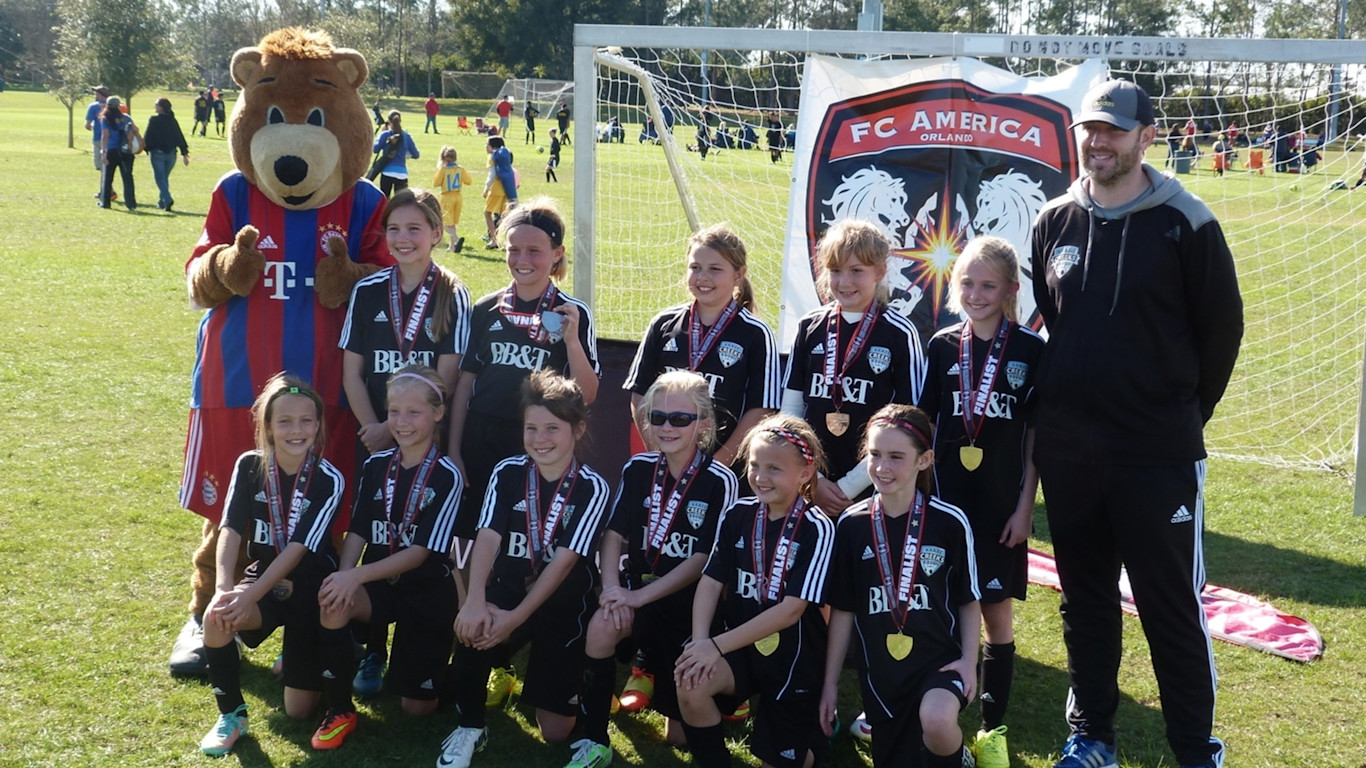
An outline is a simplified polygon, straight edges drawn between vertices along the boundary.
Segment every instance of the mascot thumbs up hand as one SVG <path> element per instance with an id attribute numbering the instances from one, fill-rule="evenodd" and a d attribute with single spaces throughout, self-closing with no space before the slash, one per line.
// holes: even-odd
<path id="1" fill-rule="evenodd" d="M 234 296 L 247 296 L 263 273 L 266 259 L 256 247 L 260 232 L 250 224 L 239 230 L 232 244 L 214 246 L 195 262 L 188 276 L 190 297 L 193 305 L 198 308 L 209 309 L 220 305 Z"/>

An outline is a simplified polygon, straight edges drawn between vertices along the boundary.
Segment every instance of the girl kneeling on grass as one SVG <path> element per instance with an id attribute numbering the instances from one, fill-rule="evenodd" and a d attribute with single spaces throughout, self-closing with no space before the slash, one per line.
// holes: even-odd
<path id="1" fill-rule="evenodd" d="M 803 420 L 777 414 L 761 421 L 747 438 L 748 480 L 756 495 L 738 501 L 723 517 L 715 544 L 697 588 L 693 612 L 693 635 L 678 659 L 674 672 L 687 740 L 696 766 L 707 768 L 730 766 L 730 757 L 721 732 L 721 713 L 733 711 L 738 702 L 757 694 L 763 699 L 755 715 L 751 750 L 767 767 L 812 768 L 827 744 L 817 720 L 820 686 L 825 655 L 826 625 L 819 608 L 824 599 L 826 572 L 834 539 L 834 524 L 809 499 L 824 458 L 815 434 Z M 713 636 L 711 629 L 719 605 L 725 630 Z"/>
<path id="2" fill-rule="evenodd" d="M 706 378 L 688 371 L 673 371 L 659 376 L 647 390 L 638 409 L 647 437 L 659 450 L 634 455 L 623 468 L 621 483 L 600 551 L 603 589 L 587 632 L 587 663 L 581 696 L 585 738 L 575 743 L 575 755 L 566 768 L 600 768 L 611 762 L 608 720 L 616 667 L 614 656 L 620 642 L 628 639 L 663 669 L 671 670 L 689 636 L 695 587 L 712 547 L 720 517 L 737 499 L 738 482 L 733 472 L 707 454 L 715 436 L 714 412 Z M 680 714 L 671 674 L 658 678 L 651 705 L 666 716 L 667 740 L 680 747 L 684 742 Z M 624 553 L 627 557 L 624 574 L 617 568 Z"/>
<path id="3" fill-rule="evenodd" d="M 254 649 L 278 627 L 284 626 L 283 670 L 285 710 L 290 717 L 301 719 L 311 716 L 322 691 L 326 691 L 330 704 L 349 696 L 349 677 L 335 685 L 323 675 L 324 668 L 341 661 L 320 648 L 318 592 L 323 579 L 335 569 L 335 555 L 328 532 L 343 495 L 345 479 L 333 465 L 317 456 L 313 447 L 324 442 L 321 398 L 301 380 L 282 373 L 269 379 L 252 407 L 258 449 L 242 454 L 234 469 L 217 547 L 217 589 L 203 622 L 209 677 L 221 715 L 199 746 L 206 755 L 224 756 L 247 731 L 247 709 L 240 686 L 240 655 L 233 641 L 235 633 Z M 251 562 L 240 585 L 231 583 L 244 542 Z"/>
<path id="4" fill-rule="evenodd" d="M 375 625 L 395 624 L 387 681 L 400 694 L 404 713 L 421 716 L 436 710 L 438 690 L 445 678 L 453 636 L 449 626 L 458 604 L 450 552 L 463 479 L 451 460 L 439 453 L 439 426 L 445 418 L 446 389 L 437 371 L 425 366 L 408 366 L 393 374 L 387 385 L 387 423 L 397 447 L 371 455 L 362 470 L 351 522 L 341 550 L 341 569 L 327 578 L 319 594 L 327 641 L 346 648 L 347 668 L 330 670 L 337 678 L 351 681 L 355 671 L 351 634 L 345 629 L 352 620 Z M 346 701 L 334 705 L 312 742 L 316 749 L 336 749 L 357 724 L 348 686 Z"/>
<path id="5" fill-rule="evenodd" d="M 838 680 L 854 628 L 858 629 L 861 685 L 866 717 L 872 728 L 873 768 L 912 766 L 952 768 L 973 764 L 966 753 L 957 717 L 974 695 L 981 618 L 971 530 L 964 512 L 929 494 L 934 464 L 930 420 L 919 408 L 891 404 L 878 411 L 870 420 L 863 446 L 876 494 L 846 511 L 839 519 L 828 596 L 831 610 L 824 682 L 820 698 L 820 725 L 829 734 L 834 722 Z"/>
<path id="6" fill-rule="evenodd" d="M 452 669 L 459 724 L 443 743 L 439 768 L 466 768 L 487 742 L 485 703 L 490 670 L 505 665 L 520 648 L 531 643 L 522 697 L 536 708 L 536 720 L 543 738 L 549 742 L 566 740 L 575 726 L 584 659 L 586 627 L 594 606 L 597 570 L 593 557 L 610 490 L 604 478 L 575 458 L 575 447 L 586 431 L 587 407 L 578 384 L 551 371 L 537 371 L 522 384 L 522 434 L 526 454 L 502 460 L 494 470 L 486 492 L 471 559 L 468 595 L 453 626 L 459 640 Z"/>

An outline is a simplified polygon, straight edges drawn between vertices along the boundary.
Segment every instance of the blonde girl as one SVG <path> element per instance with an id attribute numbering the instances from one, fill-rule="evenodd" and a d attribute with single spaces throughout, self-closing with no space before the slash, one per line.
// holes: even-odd
<path id="1" fill-rule="evenodd" d="M 465 239 L 457 234 L 463 206 L 463 189 L 471 183 L 472 176 L 469 170 L 459 165 L 455 148 L 448 146 L 443 146 L 440 153 L 435 175 L 432 183 L 434 188 L 439 191 L 442 217 L 448 240 L 450 252 L 461 253 Z"/>

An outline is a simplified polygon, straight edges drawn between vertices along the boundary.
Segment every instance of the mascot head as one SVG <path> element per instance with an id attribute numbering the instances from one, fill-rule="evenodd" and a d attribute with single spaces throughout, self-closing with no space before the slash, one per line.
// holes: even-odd
<path id="1" fill-rule="evenodd" d="M 271 200 L 289 210 L 317 209 L 333 201 L 363 177 L 370 160 L 371 124 L 358 90 L 368 76 L 365 58 L 356 50 L 336 48 L 326 32 L 289 28 L 268 33 L 257 46 L 236 51 L 231 63 L 231 75 L 241 90 L 229 125 L 229 148 L 234 165 Z"/>

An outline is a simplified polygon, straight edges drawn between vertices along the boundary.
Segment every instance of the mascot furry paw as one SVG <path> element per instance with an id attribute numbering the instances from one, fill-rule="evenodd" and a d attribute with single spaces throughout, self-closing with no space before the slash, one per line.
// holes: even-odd
<path id="1" fill-rule="evenodd" d="M 200 550 L 196 554 L 192 617 L 172 654 L 171 671 L 184 674 L 203 673 L 204 665 L 193 618 L 202 614 L 214 591 L 214 549 L 227 489 L 238 456 L 254 447 L 251 405 L 268 377 L 286 370 L 310 382 L 324 400 L 327 442 L 322 453 L 336 466 L 348 470 L 354 466 L 356 421 L 343 403 L 341 351 L 338 346 L 350 290 L 357 280 L 393 262 L 387 254 L 381 223 L 385 200 L 376 187 L 362 178 L 370 161 L 371 124 L 359 92 L 369 70 L 360 52 L 335 47 L 326 33 L 295 28 L 271 32 L 255 47 L 239 50 L 232 59 L 231 74 L 241 91 L 229 124 L 229 149 L 236 169 L 221 178 L 214 191 L 202 234 L 186 266 L 187 286 L 192 304 L 208 309 L 199 328 L 188 439 L 180 497 L 181 505 L 206 517 Z"/>

